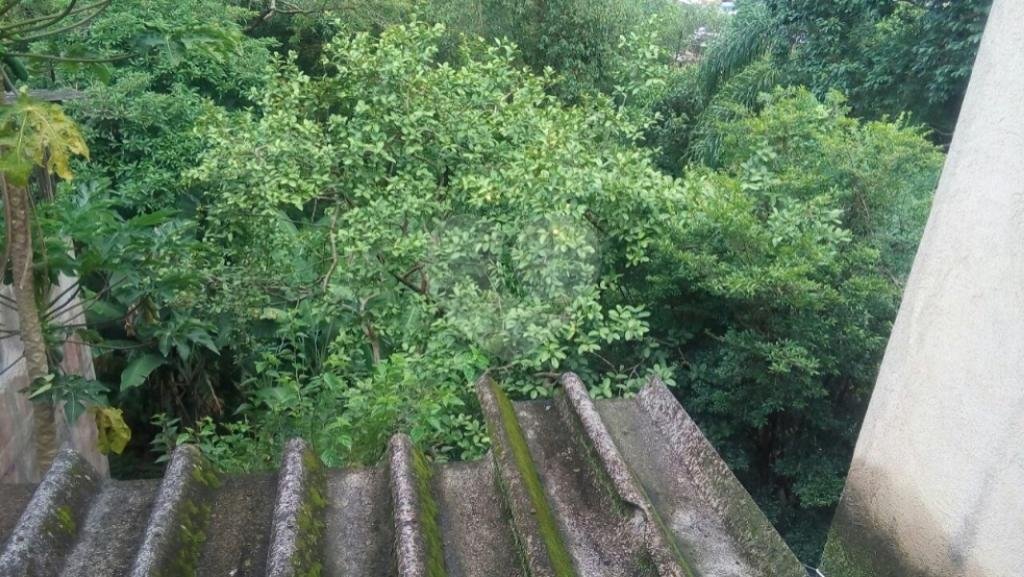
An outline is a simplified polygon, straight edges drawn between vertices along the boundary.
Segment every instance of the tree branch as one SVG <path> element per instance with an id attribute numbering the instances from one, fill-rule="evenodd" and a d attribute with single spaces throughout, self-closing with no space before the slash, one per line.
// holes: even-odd
<path id="1" fill-rule="evenodd" d="M 67 6 L 62 10 L 56 13 L 26 20 L 19 22 L 0 28 L 0 35 L 4 35 L 11 31 L 27 27 L 26 31 L 22 29 L 21 33 L 28 32 L 45 28 L 58 22 L 69 16 L 72 12 L 78 0 L 71 0 Z M 110 0 L 105 0 L 101 3 L 109 3 Z"/>
<path id="2" fill-rule="evenodd" d="M 132 57 L 132 54 L 124 54 L 108 57 L 100 58 L 70 57 L 36 53 L 30 53 L 12 52 L 8 54 L 17 57 L 50 61 L 72 63 L 107 63 L 125 60 Z"/>
<path id="3" fill-rule="evenodd" d="M 71 31 L 87 24 L 96 18 L 106 10 L 109 0 L 105 2 L 98 4 L 96 11 L 73 24 L 57 29 L 44 31 L 37 34 L 18 38 L 15 40 L 20 43 L 30 42 Z M 35 28 L 30 30 L 22 31 L 22 33 L 43 29 L 41 28 Z"/>
<path id="4" fill-rule="evenodd" d="M 1 376 L 8 372 L 12 368 L 24 359 L 25 357 L 24 353 L 22 353 L 8 365 L 0 371 L 0 376 Z"/>
<path id="5" fill-rule="evenodd" d="M 82 91 L 71 89 L 63 89 L 59 90 L 31 90 L 26 93 L 32 99 L 50 102 L 58 102 L 82 99 L 86 97 L 86 93 Z M 4 103 L 9 103 L 14 101 L 21 95 L 17 92 L 6 92 L 3 96 Z"/>
<path id="6" fill-rule="evenodd" d="M 78 295 L 81 289 L 81 284 L 77 281 L 73 281 L 70 285 L 61 291 L 48 305 L 48 309 L 44 314 L 44 318 L 51 318 L 64 310 Z M 59 304 L 57 303 L 71 292 L 71 295 L 63 302 Z"/>

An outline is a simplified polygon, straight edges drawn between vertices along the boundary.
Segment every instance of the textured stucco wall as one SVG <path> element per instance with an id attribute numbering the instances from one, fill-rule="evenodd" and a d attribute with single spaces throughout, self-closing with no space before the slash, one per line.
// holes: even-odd
<path id="1" fill-rule="evenodd" d="M 0 370 L 6 369 L 0 377 L 0 483 L 38 482 L 44 472 L 37 465 L 34 447 L 32 404 L 21 391 L 27 386 L 27 377 L 23 359 L 18 361 L 24 349 L 19 338 L 0 331 L 0 358 Z M 107 459 L 96 450 L 97 433 L 94 422 L 86 414 L 69 428 L 62 411 L 57 411 L 57 421 L 60 440 L 68 442 L 103 475 L 108 471 Z M 90 378 L 95 378 L 90 348 L 76 343 L 65 343 L 61 369 L 68 374 L 77 374 Z M 56 322 L 67 324 L 84 322 L 79 298 L 74 298 L 70 307 L 61 306 L 71 293 L 54 303 L 64 311 L 56 317 Z M 13 308 L 0 303 L 0 330 L 16 331 L 19 325 L 17 315 Z M 72 282 L 69 278 L 61 276 L 59 285 L 51 291 L 51 300 L 57 299 Z M 8 303 L 13 302 L 13 292 L 9 284 L 0 288 L 0 297 Z"/>
<path id="2" fill-rule="evenodd" d="M 23 347 L 20 339 L 5 331 L 16 331 L 19 325 L 17 315 L 8 299 L 13 299 L 13 292 L 9 284 L 0 288 L 0 296 L 5 302 L 0 304 L 0 335 L 0 379 L 0 482 L 21 482 L 38 481 L 39 473 L 33 443 L 32 403 L 20 391 L 27 386 L 27 376 L 23 360 L 13 364 L 22 355 Z"/>
<path id="3" fill-rule="evenodd" d="M 1011 577 L 1024 573 L 1024 0 L 996 0 L 933 208 L 858 441 L 847 486 L 826 549 L 823 570 L 830 577 Z"/>

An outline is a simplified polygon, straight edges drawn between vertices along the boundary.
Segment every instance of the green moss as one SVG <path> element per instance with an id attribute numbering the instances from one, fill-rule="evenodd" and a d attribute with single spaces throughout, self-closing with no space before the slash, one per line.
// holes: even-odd
<path id="1" fill-rule="evenodd" d="M 57 528 L 62 532 L 70 536 L 75 534 L 76 528 L 76 524 L 71 510 L 69 506 L 65 505 L 57 508 L 55 515 L 55 520 Z"/>
<path id="2" fill-rule="evenodd" d="M 707 472 L 711 497 L 724 507 L 723 517 L 729 534 L 737 541 L 747 560 L 754 564 L 756 569 L 768 574 L 784 576 L 801 576 L 805 574 L 805 569 L 773 527 L 761 509 L 724 463 L 709 443 L 701 451 L 700 470 Z"/>
<path id="3" fill-rule="evenodd" d="M 209 505 L 189 499 L 183 503 L 176 537 L 176 543 L 173 549 L 176 553 L 165 568 L 161 568 L 159 577 L 196 577 L 198 563 L 206 537 L 205 531 L 211 515 L 211 510 Z"/>
<path id="4" fill-rule="evenodd" d="M 637 567 L 634 573 L 634 577 L 661 577 L 656 564 L 650 554 L 645 552 L 640 558 L 637 564 Z"/>
<path id="5" fill-rule="evenodd" d="M 522 431 L 520 427 L 511 402 L 497 384 L 491 384 L 490 388 L 495 398 L 511 455 L 518 470 L 523 479 L 549 558 L 556 577 L 572 577 L 576 576 L 571 558 L 563 543 L 553 514 L 548 503 Z"/>
<path id="6" fill-rule="evenodd" d="M 507 485 L 498 469 L 497 463 L 495 463 L 495 478 L 497 482 L 498 489 L 501 494 L 500 505 L 503 518 L 506 522 L 506 526 L 513 527 L 513 517 L 510 505 L 510 499 Z M 521 574 L 525 577 L 532 577 L 525 551 L 525 546 L 518 532 L 514 530 L 510 532 L 513 538 L 516 555 L 521 569 Z"/>
<path id="7" fill-rule="evenodd" d="M 663 537 L 665 542 L 671 550 L 672 555 L 677 564 L 684 572 L 687 577 L 696 577 L 696 574 L 685 557 L 672 533 L 656 509 L 652 506 L 650 509 L 651 520 L 655 524 L 657 529 Z M 644 498 L 650 502 L 645 490 L 642 486 L 638 484 L 639 489 L 642 493 Z"/>
<path id="8" fill-rule="evenodd" d="M 824 549 L 822 560 L 822 571 L 831 576 L 838 577 L 873 577 L 873 573 L 869 570 L 868 565 L 857 562 L 833 530 L 829 536 Z"/>
<path id="9" fill-rule="evenodd" d="M 413 468 L 416 479 L 420 510 L 420 521 L 427 554 L 427 577 L 445 577 L 446 573 L 445 567 L 442 534 L 439 521 L 439 509 L 430 489 L 431 469 L 425 458 L 418 449 L 413 449 Z"/>
<path id="10" fill-rule="evenodd" d="M 308 476 L 305 494 L 302 499 L 298 515 L 297 551 L 293 561 L 296 577 L 320 577 L 322 570 L 322 539 L 325 526 L 323 511 L 327 505 L 326 492 L 326 471 L 322 463 L 313 451 L 307 449 L 303 455 L 303 460 Z"/>
<path id="11" fill-rule="evenodd" d="M 190 497 L 182 503 L 172 549 L 174 554 L 164 567 L 159 567 L 159 577 L 196 577 L 199 561 L 207 536 L 206 532 L 213 511 L 207 501 L 210 491 L 221 485 L 218 471 L 204 456 L 200 455 L 191 470 L 190 476 L 198 485 L 190 488 Z"/>
<path id="12" fill-rule="evenodd" d="M 204 458 L 200 458 L 197 464 L 192 470 L 191 475 L 192 479 L 209 489 L 215 489 L 219 487 L 221 483 L 219 475 L 215 467 L 208 461 Z"/>

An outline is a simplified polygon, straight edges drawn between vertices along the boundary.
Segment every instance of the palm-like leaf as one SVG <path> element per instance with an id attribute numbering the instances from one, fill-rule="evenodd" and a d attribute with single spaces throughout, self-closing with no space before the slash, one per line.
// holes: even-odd
<path id="1" fill-rule="evenodd" d="M 740 116 L 748 110 L 756 107 L 761 94 L 772 90 L 780 81 L 779 68 L 766 53 L 728 79 L 709 100 L 701 113 L 693 130 L 692 144 L 689 153 L 689 160 L 711 166 L 715 166 L 719 157 L 721 140 L 716 127 Z"/>
<path id="2" fill-rule="evenodd" d="M 720 86 L 740 71 L 777 47 L 783 40 L 783 27 L 770 9 L 762 3 L 756 2 L 745 6 L 720 36 L 713 42 L 701 63 L 699 72 L 700 84 L 705 95 L 709 97 L 715 93 Z"/>

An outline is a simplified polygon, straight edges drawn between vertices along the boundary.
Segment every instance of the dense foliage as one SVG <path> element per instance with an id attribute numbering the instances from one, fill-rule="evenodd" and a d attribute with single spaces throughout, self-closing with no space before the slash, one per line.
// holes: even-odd
<path id="1" fill-rule="evenodd" d="M 929 0 L 749 0 L 711 45 L 698 67 L 678 73 L 657 108 L 661 118 L 649 135 L 650 144 L 661 148 L 660 166 L 676 174 L 691 160 L 714 164 L 718 156 L 717 141 L 700 138 L 704 128 L 715 117 L 729 116 L 732 104 L 756 105 L 758 95 L 777 86 L 806 86 L 819 98 L 826 98 L 830 91 L 841 91 L 847 98 L 853 115 L 873 120 L 906 116 L 930 129 L 930 138 L 941 145 L 949 142 L 983 30 L 991 0 L 967 0 L 955 2 Z"/>
<path id="2" fill-rule="evenodd" d="M 60 380 L 50 396 L 83 395 L 122 408 L 135 433 L 127 455 L 113 462 L 120 475 L 142 474 L 179 442 L 195 442 L 226 470 L 254 470 L 274 464 L 285 438 L 302 435 L 333 465 L 374 462 L 393 432 L 406 431 L 435 460 L 473 458 L 489 446 L 470 383 L 488 370 L 522 399 L 547 396 L 559 371 L 578 371 L 597 396 L 629 395 L 653 374 L 668 382 L 796 549 L 812 561 L 835 502 L 943 159 L 937 146 L 954 122 L 987 6 L 987 2 L 750 0 L 733 17 L 668 0 L 437 0 L 245 2 L 222 0 L 107 1 L 85 24 L 36 40 L 0 35 L 7 81 L 39 88 L 79 88 L 85 96 L 65 106 L 92 153 L 88 161 L 22 156 L 22 173 L 50 161 L 77 174 L 35 210 L 37 276 L 77 275 L 88 311 L 83 324 L 62 330 L 46 318 L 49 342 L 81 338 L 95 345 L 98 382 Z M 31 18 L 68 2 L 20 5 L 6 17 Z M 12 171 L 9 141 L 0 139 L 4 173 Z"/>
<path id="3" fill-rule="evenodd" d="M 658 252 L 631 292 L 651 308 L 651 334 L 670 351 L 684 405 L 694 412 L 748 486 L 792 532 L 793 545 L 813 549 L 817 530 L 799 525 L 815 522 L 815 516 L 794 518 L 799 510 L 828 519 L 827 509 L 838 498 L 858 422 L 871 389 L 888 332 L 942 160 L 919 131 L 900 124 L 856 121 L 848 117 L 845 102 L 834 92 L 822 103 L 805 89 L 787 89 L 761 96 L 756 108 L 735 109 L 733 116 L 710 127 L 721 146 L 716 169 L 690 166 L 682 180 L 683 194 L 674 224 L 663 239 L 672 243 Z"/>
<path id="4" fill-rule="evenodd" d="M 268 81 L 256 111 L 207 117 L 208 151 L 190 177 L 207 191 L 206 220 L 214 225 L 205 241 L 226 269 L 225 303 L 239 316 L 254 312 L 285 327 L 277 341 L 251 343 L 253 377 L 263 405 L 272 410 L 286 398 L 310 395 L 322 416 L 295 413 L 290 426 L 260 427 L 277 437 L 300 432 L 317 439 L 327 455 L 360 460 L 375 460 L 388 433 L 404 428 L 439 454 L 472 455 L 480 452 L 480 439 L 466 409 L 473 377 L 489 367 L 525 395 L 543 395 L 542 383 L 529 375 L 581 363 L 578 359 L 618 340 L 638 340 L 646 330 L 638 306 L 605 306 L 602 296 L 617 289 L 618 281 L 595 250 L 601 242 L 619 242 L 628 260 L 639 261 L 655 226 L 648 191 L 666 187 L 666 179 L 646 165 L 643 152 L 628 148 L 630 126 L 607 104 L 585 109 L 565 108 L 545 92 L 545 82 L 513 66 L 508 46 L 470 53 L 456 66 L 434 61 L 443 29 L 415 25 L 389 28 L 378 40 L 364 34 L 340 39 L 324 48 L 330 74 L 311 80 L 286 62 Z M 295 341 L 293 322 L 310 322 L 310 315 L 331 320 L 315 353 Z M 600 240 L 586 219 L 609 221 Z M 316 308 L 280 308 L 280 299 Z M 338 427 L 321 431 L 324 420 Z"/>

